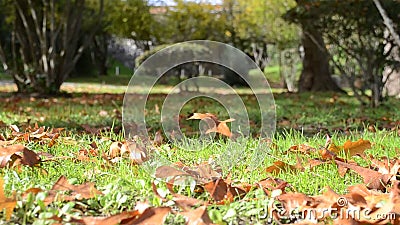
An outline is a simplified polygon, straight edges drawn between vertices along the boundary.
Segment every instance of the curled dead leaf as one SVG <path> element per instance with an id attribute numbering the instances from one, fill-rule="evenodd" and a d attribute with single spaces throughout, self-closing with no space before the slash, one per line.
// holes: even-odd
<path id="1" fill-rule="evenodd" d="M 34 152 L 26 148 L 25 146 L 17 144 L 18 145 L 14 145 L 6 147 L 0 147 L 0 168 L 2 168 L 8 166 L 14 166 L 20 164 L 28 166 L 34 166 L 40 163 L 41 161 L 39 156 Z"/>

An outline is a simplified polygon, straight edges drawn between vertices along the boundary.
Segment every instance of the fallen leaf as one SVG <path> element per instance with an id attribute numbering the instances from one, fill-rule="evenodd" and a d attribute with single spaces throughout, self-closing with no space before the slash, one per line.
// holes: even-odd
<path id="1" fill-rule="evenodd" d="M 270 173 L 276 175 L 280 173 L 281 171 L 288 172 L 296 169 L 296 167 L 288 164 L 284 162 L 280 161 L 275 161 L 274 164 L 266 168 L 265 172 Z"/>
<path id="2" fill-rule="evenodd" d="M 193 113 L 193 115 L 188 118 L 188 120 L 195 119 L 199 119 L 205 121 L 208 126 L 208 128 L 205 132 L 206 134 L 213 133 L 219 133 L 223 135 L 228 137 L 232 137 L 232 134 L 229 127 L 228 127 L 227 123 L 235 120 L 231 118 L 223 121 L 218 120 L 217 116 L 213 114 L 209 113 Z"/>
<path id="3" fill-rule="evenodd" d="M 36 165 L 41 162 L 39 156 L 34 152 L 26 148 L 25 146 L 17 144 L 18 145 L 14 145 L 6 147 L 0 147 L 0 168 L 2 168 L 8 166 L 14 166 L 18 164 L 26 165 L 31 167 Z"/>
<path id="4" fill-rule="evenodd" d="M 155 134 L 154 141 L 153 139 L 153 144 L 156 146 L 161 146 L 163 144 L 164 140 L 162 134 L 162 132 L 161 131 L 157 131 Z"/>
<path id="5" fill-rule="evenodd" d="M 371 148 L 371 144 L 370 141 L 361 139 L 357 140 L 359 141 L 353 142 L 349 140 L 348 140 L 344 143 L 343 148 L 348 155 L 351 156 L 359 155 L 364 154 L 364 151 Z"/>
<path id="6" fill-rule="evenodd" d="M 263 189 L 265 193 L 269 196 L 271 196 L 271 193 L 276 190 L 281 190 L 282 193 L 285 193 L 285 189 L 290 186 L 288 182 L 285 181 L 278 178 L 267 178 L 256 183 L 257 186 Z"/>
<path id="7" fill-rule="evenodd" d="M 322 159 L 327 160 L 337 159 L 337 154 L 334 152 L 324 148 L 319 150 L 319 154 L 320 154 Z"/>
<path id="8" fill-rule="evenodd" d="M 209 183 L 204 184 L 204 187 L 206 191 L 210 193 L 211 197 L 218 203 L 224 204 L 227 202 L 233 202 L 236 197 L 243 197 L 247 193 L 245 189 L 238 187 L 231 186 L 231 185 L 227 183 L 222 179 L 217 179 L 219 180 L 209 182 Z"/>
<path id="9" fill-rule="evenodd" d="M 157 168 L 155 173 L 155 177 L 160 178 L 166 178 L 171 177 L 169 178 L 174 178 L 178 176 L 189 176 L 191 175 L 179 169 L 169 166 L 161 166 Z"/>
<path id="10" fill-rule="evenodd" d="M 91 217 L 84 217 L 80 219 L 78 219 L 74 218 L 70 221 L 77 224 L 88 225 L 108 225 L 119 224 L 124 220 L 134 218 L 140 214 L 137 210 L 133 211 L 127 211 L 114 215 L 106 217 L 106 216 L 95 217 L 89 216 Z"/>
<path id="11" fill-rule="evenodd" d="M 121 220 L 121 225 L 153 225 L 164 224 L 165 220 L 171 209 L 170 207 L 153 207 L 151 208 L 147 208 L 139 217 L 135 218 L 126 219 L 122 221 Z"/>
<path id="12" fill-rule="evenodd" d="M 111 158 L 115 158 L 120 156 L 122 155 L 121 152 L 121 148 L 123 144 L 124 143 L 118 142 L 113 142 L 110 146 L 109 155 Z"/>
<path id="13" fill-rule="evenodd" d="M 302 193 L 287 193 L 276 196 L 276 199 L 283 204 L 286 213 L 290 213 L 297 209 L 302 209 L 315 204 L 315 200 L 313 198 L 306 195 Z"/>
<path id="14" fill-rule="evenodd" d="M 136 142 L 125 142 L 123 146 L 121 148 L 121 153 L 128 152 L 129 154 L 129 158 L 132 164 L 141 164 L 144 162 L 148 160 L 147 151 L 146 147 L 144 144 L 140 144 Z"/>
<path id="15" fill-rule="evenodd" d="M 125 142 L 113 142 L 110 147 L 110 150 L 108 154 L 110 158 L 114 159 L 118 157 L 123 157 L 128 156 L 132 164 L 141 164 L 147 160 L 148 160 L 146 146 L 143 144 L 138 144 L 138 142 L 134 141 L 127 141 Z"/>
<path id="16" fill-rule="evenodd" d="M 372 189 L 383 190 L 387 187 L 386 186 L 393 175 L 387 174 L 382 174 L 377 171 L 359 166 L 357 165 L 347 163 L 336 160 L 335 159 L 335 163 L 339 166 L 337 167 L 344 167 L 352 170 L 359 174 L 359 175 L 363 177 L 364 181 L 364 182 L 368 187 Z"/>
<path id="17" fill-rule="evenodd" d="M 0 209 L 5 209 L 6 219 L 6 220 L 10 220 L 12 214 L 14 209 L 16 206 L 17 202 L 15 198 L 16 197 L 8 198 L 6 197 L 4 191 L 4 182 L 3 178 L 0 177 Z"/>
<path id="18" fill-rule="evenodd" d="M 89 182 L 79 185 L 74 185 L 70 184 L 65 176 L 61 176 L 53 186 L 51 190 L 48 192 L 48 196 L 45 198 L 44 203 L 47 205 L 55 201 L 70 201 L 86 199 L 92 198 L 96 196 L 97 195 L 102 195 L 102 192 L 99 191 L 95 188 L 94 183 Z M 64 194 L 59 192 L 66 192 L 64 191 L 69 192 Z"/>
<path id="19" fill-rule="evenodd" d="M 288 152 L 293 152 L 305 154 L 309 154 L 315 151 L 316 149 L 306 144 L 301 144 L 299 145 L 295 145 L 290 147 L 287 151 Z"/>
<path id="20" fill-rule="evenodd" d="M 186 218 L 187 223 L 185 224 L 190 225 L 206 225 L 213 224 L 209 216 L 208 215 L 206 206 L 201 206 L 194 210 L 182 212 L 180 213 L 179 214 Z"/>

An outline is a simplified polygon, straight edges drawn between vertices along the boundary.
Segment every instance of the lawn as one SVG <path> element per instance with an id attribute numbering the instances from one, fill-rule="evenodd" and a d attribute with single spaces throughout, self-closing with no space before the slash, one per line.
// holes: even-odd
<path id="1" fill-rule="evenodd" d="M 399 133 L 400 103 L 398 99 L 391 99 L 379 108 L 375 109 L 360 106 L 356 100 L 348 96 L 331 93 L 317 94 L 296 94 L 280 93 L 274 95 L 277 109 L 277 131 L 273 138 L 260 140 L 257 136 L 257 129 L 260 124 L 260 117 L 255 97 L 243 91 L 242 95 L 252 121 L 253 137 L 232 139 L 218 135 L 211 141 L 205 142 L 195 139 L 187 143 L 186 148 L 179 148 L 165 139 L 148 147 L 159 156 L 177 165 L 197 166 L 198 178 L 190 177 L 188 185 L 171 185 L 162 181 L 160 173 L 151 175 L 148 168 L 152 166 L 139 156 L 143 150 L 137 147 L 136 154 L 118 155 L 124 142 L 121 114 L 124 88 L 112 86 L 87 86 L 67 85 L 65 91 L 73 92 L 73 97 L 40 99 L 15 97 L 7 93 L 0 93 L 0 148 L 3 152 L 0 158 L 7 199 L 0 195 L 0 205 L 5 208 L 7 202 L 14 205 L 11 217 L 7 218 L 10 211 L 3 209 L 1 224 L 51 224 L 55 223 L 90 224 L 95 220 L 99 224 L 109 224 L 121 222 L 125 224 L 139 224 L 140 219 L 154 224 L 161 219 L 166 224 L 196 224 L 196 220 L 209 225 L 211 221 L 218 224 L 264 224 L 271 221 L 289 223 L 297 221 L 291 217 L 278 217 L 273 214 L 273 207 L 291 209 L 307 197 L 320 195 L 327 196 L 325 187 L 330 187 L 337 195 L 354 197 L 348 187 L 366 183 L 369 191 L 380 191 L 379 194 L 366 194 L 367 204 L 375 204 L 373 210 L 383 209 L 379 205 L 389 201 L 385 193 L 393 194 L 397 171 L 393 172 L 391 182 L 385 181 L 383 187 L 371 186 L 371 180 L 365 182 L 365 175 L 358 167 L 365 168 L 371 172 L 383 171 L 376 163 L 398 158 L 400 142 Z M 222 121 L 229 118 L 221 105 L 212 100 L 202 98 L 189 101 L 180 112 L 184 131 L 196 135 L 198 120 L 185 120 L 196 112 L 216 114 Z M 164 86 L 154 90 L 148 101 L 146 114 L 147 128 L 152 137 L 162 128 L 160 124 L 160 110 L 165 95 Z M 24 151 L 6 155 L 4 146 L 15 146 L 20 143 L 40 156 L 40 162 L 32 166 L 24 165 Z M 163 174 L 173 177 L 176 172 L 169 172 L 165 166 Z M 292 200 L 291 204 L 282 197 L 286 194 Z M 338 223 L 332 218 L 323 218 L 330 223 Z M 346 148 L 346 140 L 352 141 L 352 147 Z M 219 180 L 211 179 L 212 175 L 220 176 Z M 292 193 L 306 194 L 302 198 Z M 327 144 L 327 134 L 332 139 Z M 62 181 L 67 188 L 60 188 Z M 92 191 L 84 192 L 90 186 Z M 370 196 L 377 196 L 373 202 Z"/>

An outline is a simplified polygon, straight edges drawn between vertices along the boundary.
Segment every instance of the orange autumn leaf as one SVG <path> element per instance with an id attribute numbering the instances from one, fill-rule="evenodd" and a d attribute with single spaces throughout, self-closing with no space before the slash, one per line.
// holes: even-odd
<path id="1" fill-rule="evenodd" d="M 344 143 L 343 148 L 349 156 L 353 156 L 359 154 L 364 154 L 364 151 L 371 148 L 371 142 L 367 140 L 359 139 L 358 141 L 354 142 L 348 140 Z"/>
<path id="2" fill-rule="evenodd" d="M 336 144 L 332 142 L 332 144 L 331 142 L 327 148 L 327 150 L 336 154 L 338 154 L 342 149 L 341 147 L 336 145 Z"/>
<path id="3" fill-rule="evenodd" d="M 211 113 L 192 113 L 194 114 L 187 119 L 189 120 L 194 119 L 198 119 L 203 120 L 206 122 L 209 127 L 209 129 L 207 129 L 205 133 L 207 134 L 215 132 L 228 137 L 232 137 L 232 134 L 229 127 L 228 127 L 227 123 L 235 120 L 231 118 L 223 121 L 218 120 L 217 116 Z"/>
<path id="4" fill-rule="evenodd" d="M 212 181 L 204 185 L 205 190 L 210 194 L 213 199 L 219 203 L 233 202 L 236 197 L 243 197 L 248 192 L 243 188 L 239 187 L 235 187 L 230 184 L 226 183 L 223 179 L 217 179 L 216 181 Z"/>
<path id="5" fill-rule="evenodd" d="M 10 220 L 11 216 L 13 211 L 16 206 L 17 202 L 14 197 L 12 198 L 8 198 L 5 196 L 4 189 L 4 182 L 3 178 L 0 178 L 0 209 L 5 209 L 6 219 L 6 220 Z"/>
<path id="6" fill-rule="evenodd" d="M 328 160 L 335 159 L 337 158 L 337 154 L 336 153 L 331 151 L 327 149 L 321 149 L 320 148 L 319 153 L 322 159 Z"/>
<path id="7" fill-rule="evenodd" d="M 327 151 L 328 150 L 336 154 L 337 154 L 341 151 L 344 150 L 347 155 L 351 157 L 356 155 L 360 155 L 364 154 L 364 151 L 371 148 L 371 142 L 367 140 L 360 139 L 354 142 L 348 140 L 342 145 L 344 146 L 338 146 L 334 143 L 330 141 L 330 143 L 327 147 Z"/>
<path id="8" fill-rule="evenodd" d="M 266 168 L 266 172 L 269 173 L 277 175 L 278 174 L 283 170 L 284 171 L 291 171 L 296 169 L 296 166 L 293 166 L 281 161 L 275 161 L 274 164 Z"/>

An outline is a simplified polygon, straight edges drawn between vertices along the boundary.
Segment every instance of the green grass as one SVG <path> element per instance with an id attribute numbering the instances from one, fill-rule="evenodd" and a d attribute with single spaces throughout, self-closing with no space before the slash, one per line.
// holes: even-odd
<path id="1" fill-rule="evenodd" d="M 93 156 L 89 162 L 81 162 L 74 160 L 78 151 L 82 149 L 89 149 L 92 142 L 96 143 L 100 153 L 108 153 L 112 141 L 123 140 L 120 113 L 122 105 L 123 94 L 98 94 L 76 93 L 70 98 L 31 99 L 27 98 L 15 98 L 3 93 L 0 99 L 0 120 L 8 125 L 13 124 L 23 127 L 37 123 L 41 126 L 65 128 L 55 146 L 49 147 L 45 144 L 33 141 L 20 141 L 34 152 L 46 152 L 55 156 L 58 160 L 43 162 L 40 168 L 23 167 L 21 172 L 8 168 L 2 168 L 0 172 L 5 181 L 6 193 L 14 191 L 21 195 L 27 188 L 37 187 L 48 191 L 61 175 L 68 177 L 72 183 L 94 182 L 105 195 L 92 199 L 69 203 L 55 202 L 46 207 L 40 206 L 45 195 L 39 194 L 24 201 L 20 200 L 10 222 L 3 220 L 0 224 L 17 224 L 26 223 L 45 224 L 48 218 L 55 214 L 66 220 L 71 216 L 96 215 L 109 215 L 135 208 L 135 202 L 148 200 L 150 204 L 156 206 L 165 205 L 153 193 L 151 184 L 155 179 L 147 173 L 144 166 L 131 165 L 127 159 L 107 167 L 102 156 Z M 160 147 L 160 154 L 172 162 L 182 162 L 188 164 L 193 164 L 213 159 L 220 164 L 225 175 L 230 174 L 235 183 L 247 182 L 251 184 L 271 176 L 264 169 L 279 160 L 295 165 L 297 156 L 305 161 L 317 155 L 301 155 L 286 152 L 291 146 L 306 143 L 318 149 L 325 145 L 325 135 L 329 133 L 338 146 L 349 139 L 354 141 L 363 138 L 374 143 L 372 149 L 366 151 L 375 156 L 387 156 L 392 158 L 397 156 L 396 149 L 400 144 L 399 133 L 393 124 L 400 118 L 399 101 L 392 98 L 379 109 L 362 108 L 355 99 L 347 96 L 330 93 L 320 94 L 284 94 L 275 94 L 277 109 L 277 134 L 272 138 L 275 148 L 260 144 L 258 138 L 240 139 L 232 141 L 222 138 L 217 138 L 203 148 L 198 139 L 187 145 L 192 151 L 174 147 L 167 143 Z M 345 193 L 348 186 L 362 182 L 362 178 L 352 171 L 343 178 L 339 176 L 336 166 L 328 163 L 303 172 L 295 171 L 281 173 L 276 176 L 290 183 L 296 191 L 311 195 L 321 194 L 325 186 L 329 186 L 338 193 Z M 225 205 L 209 205 L 209 215 L 217 224 L 235 224 L 241 222 L 246 224 L 265 223 L 266 219 L 263 215 L 270 200 L 260 189 L 254 189 L 244 199 Z M 181 111 L 181 115 L 186 116 L 194 112 L 207 112 L 216 113 L 222 120 L 227 118 L 227 112 L 215 101 L 204 99 L 189 101 Z M 157 112 L 156 105 L 161 108 L 164 94 L 150 96 L 147 114 L 149 133 L 153 134 L 161 127 L 159 122 L 160 116 Z M 242 91 L 251 120 L 255 123 L 253 134 L 257 135 L 257 128 L 260 122 L 255 98 Z M 85 133 L 81 125 L 86 124 L 95 127 L 105 127 L 105 131 L 99 136 Z M 201 199 L 209 199 L 206 193 L 199 194 L 184 188 L 181 193 Z M 188 132 L 196 130 L 198 121 L 188 121 L 184 120 L 182 124 Z M 169 215 L 167 224 L 185 224 L 181 216 Z M 7 126 L 0 128 L 0 134 L 6 137 L 11 136 L 11 131 Z M 252 164 L 255 158 L 258 166 L 249 170 L 246 166 Z M 369 124 L 377 127 L 377 132 L 368 131 Z M 353 159 L 364 165 L 369 165 L 357 156 Z M 167 193 L 164 183 L 159 183 L 157 187 Z M 100 111 L 106 111 L 107 115 L 100 116 Z M 83 90 L 89 90 L 83 85 Z M 165 86 L 158 89 L 163 90 Z"/>

